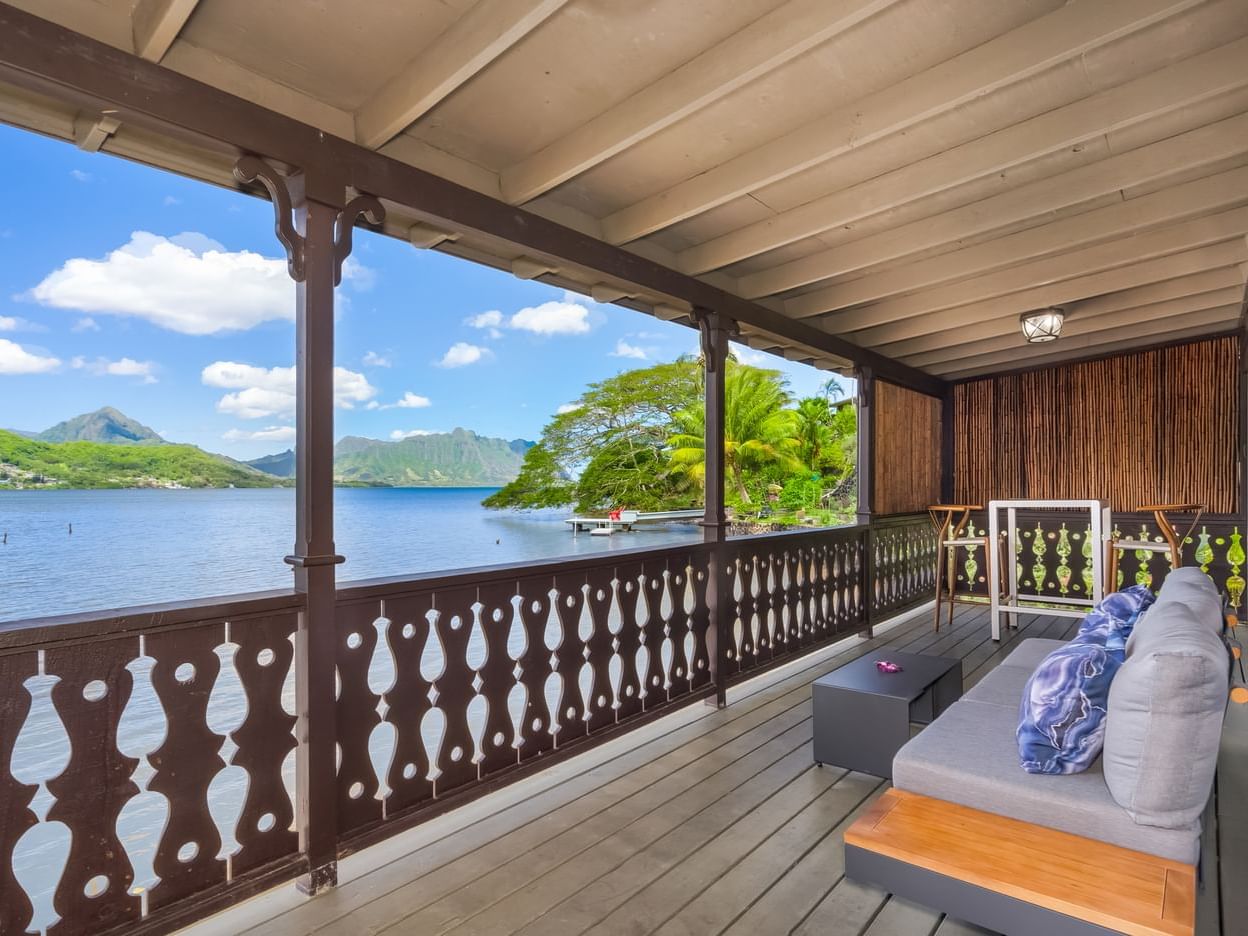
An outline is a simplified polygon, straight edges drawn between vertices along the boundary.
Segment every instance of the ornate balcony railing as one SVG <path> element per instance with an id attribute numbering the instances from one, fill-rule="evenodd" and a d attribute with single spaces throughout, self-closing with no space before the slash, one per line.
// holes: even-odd
<path id="1" fill-rule="evenodd" d="M 96 617 L 86 615 L 7 625 L 0 632 L 0 682 L 5 688 L 0 716 L 0 783 L 4 820 L 0 828 L 0 933 L 26 933 L 33 920 L 55 934 L 130 931 L 145 918 L 162 919 L 168 928 L 185 921 L 185 906 L 228 892 L 234 899 L 300 873 L 303 869 L 283 767 L 295 748 L 293 704 L 288 688 L 300 595 L 271 593 L 196 604 L 157 606 Z"/>
<path id="2" fill-rule="evenodd" d="M 354 584 L 338 589 L 335 614 L 336 736 L 340 757 L 335 781 L 333 837 L 341 856 L 682 705 L 716 697 L 727 684 L 782 664 L 931 596 L 934 549 L 925 516 L 852 527 L 777 534 L 651 550 L 623 550 L 574 559 Z M 0 626 L 0 677 L 7 689 L 0 712 L 0 774 L 5 820 L 0 827 L 0 932 L 96 933 L 165 932 L 310 869 L 296 829 L 297 746 L 317 725 L 296 725 L 296 691 L 327 691 L 327 687 L 295 687 L 295 642 L 304 596 L 283 592 Z"/>
<path id="3" fill-rule="evenodd" d="M 1075 598 L 1089 594 L 1092 583 L 1092 550 L 1097 547 L 1090 540 L 1087 517 L 1054 511 L 1019 511 L 1014 569 L 1023 592 Z M 1203 519 L 1183 542 L 1183 564 L 1199 566 L 1210 575 L 1238 614 L 1244 612 L 1245 556 L 1240 519 L 1215 516 Z M 1171 568 L 1165 553 L 1125 550 L 1119 554 L 1117 588 L 1139 583 L 1158 589 Z M 954 566 L 959 591 L 988 598 L 987 564 L 981 547 L 959 548 Z M 1115 513 L 1113 527 L 1128 539 L 1164 542 L 1151 514 L 1142 513 Z M 986 535 L 987 517 L 983 514 L 972 515 L 970 527 L 978 535 Z"/>

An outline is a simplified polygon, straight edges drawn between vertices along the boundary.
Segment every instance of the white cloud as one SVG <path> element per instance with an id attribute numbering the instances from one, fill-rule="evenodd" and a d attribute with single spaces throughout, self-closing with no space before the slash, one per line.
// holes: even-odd
<path id="1" fill-rule="evenodd" d="M 501 312 L 497 310 L 490 310 L 470 317 L 464 320 L 465 324 L 478 329 L 497 328 L 503 324 L 503 316 Z"/>
<path id="2" fill-rule="evenodd" d="M 68 173 L 73 179 L 84 184 L 92 180 L 92 175 L 84 171 L 77 169 L 73 169 Z"/>
<path id="3" fill-rule="evenodd" d="M 632 345 L 621 339 L 617 341 L 615 349 L 610 352 L 610 356 L 643 360 L 648 359 L 648 355 L 645 349 L 639 346 Z"/>
<path id="4" fill-rule="evenodd" d="M 491 356 L 492 352 L 488 349 L 465 342 L 456 342 L 445 353 L 437 365 L 444 368 L 455 368 L 473 364 Z"/>
<path id="5" fill-rule="evenodd" d="M 100 325 L 90 316 L 81 318 L 75 322 L 71 329 L 73 333 L 92 332 L 96 332 L 100 331 Z"/>
<path id="6" fill-rule="evenodd" d="M 416 437 L 426 436 L 434 434 L 433 430 L 416 429 L 411 430 L 393 430 L 390 434 L 390 438 L 395 441 L 401 441 L 405 439 Z"/>
<path id="7" fill-rule="evenodd" d="M 557 414 L 561 415 L 577 411 L 582 408 L 582 404 L 578 403 L 561 404 L 557 409 Z"/>
<path id="8" fill-rule="evenodd" d="M 181 204 L 181 199 L 171 195 L 167 195 L 162 199 L 162 204 L 167 207 L 174 206 Z"/>
<path id="9" fill-rule="evenodd" d="M 216 403 L 218 411 L 246 419 L 294 416 L 296 400 L 296 372 L 294 366 L 267 368 L 220 360 L 205 367 L 200 377 L 205 385 L 236 391 L 225 395 Z M 339 409 L 352 409 L 356 403 L 367 403 L 378 393 L 364 375 L 341 367 L 334 367 L 334 400 Z"/>
<path id="10" fill-rule="evenodd" d="M 25 349 L 20 345 L 5 339 L 0 339 L 0 375 L 11 375 L 43 373 L 60 367 L 61 361 L 55 357 L 42 355 Z"/>
<path id="11" fill-rule="evenodd" d="M 392 358 L 387 355 L 382 354 L 369 350 L 364 356 L 362 360 L 363 365 L 375 367 L 391 367 L 393 363 Z"/>
<path id="12" fill-rule="evenodd" d="M 229 441 L 256 441 L 293 442 L 296 437 L 296 431 L 294 427 L 288 426 L 270 426 L 261 430 L 251 431 L 232 429 L 223 434 L 223 438 Z"/>
<path id="13" fill-rule="evenodd" d="M 759 367 L 775 367 L 779 362 L 773 357 L 763 352 L 757 351 L 741 344 L 730 343 L 730 351 L 740 363 L 750 366 Z"/>
<path id="14" fill-rule="evenodd" d="M 526 307 L 514 314 L 508 322 L 510 328 L 542 335 L 555 335 L 584 334 L 590 332 L 589 311 L 584 305 L 563 301 L 550 301 L 535 307 Z"/>
<path id="15" fill-rule="evenodd" d="M 13 317 L 0 316 L 0 332 L 11 331 L 15 331 L 19 329 L 23 323 L 20 319 Z"/>
<path id="16" fill-rule="evenodd" d="M 90 362 L 81 356 L 75 356 L 71 361 L 71 368 L 83 369 L 96 376 L 142 377 L 145 384 L 153 384 L 157 382 L 155 375 L 156 365 L 150 361 L 137 361 L 127 356 L 113 362 L 102 357 Z"/>
<path id="17" fill-rule="evenodd" d="M 89 313 L 141 318 L 165 329 L 185 334 L 202 335 L 249 329 L 269 320 L 294 320 L 294 285 L 288 276 L 285 259 L 268 258 L 249 251 L 231 252 L 203 235 L 191 232 L 169 238 L 136 230 L 127 244 L 101 259 L 74 258 L 67 261 L 28 293 L 39 304 Z"/>
<path id="18" fill-rule="evenodd" d="M 375 270 L 362 264 L 354 256 L 348 256 L 343 263 L 342 274 L 343 280 L 351 285 L 355 290 L 362 291 L 370 290 L 375 284 L 377 276 Z"/>
<path id="19" fill-rule="evenodd" d="M 429 398 L 424 396 L 415 394 L 408 390 L 399 400 L 389 406 L 381 408 L 425 408 L 430 406 L 431 402 Z"/>

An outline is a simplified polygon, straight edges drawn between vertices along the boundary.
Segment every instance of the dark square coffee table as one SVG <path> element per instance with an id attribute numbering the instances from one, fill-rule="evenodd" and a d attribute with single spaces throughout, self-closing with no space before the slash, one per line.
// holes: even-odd
<path id="1" fill-rule="evenodd" d="M 892 758 L 910 736 L 910 723 L 928 724 L 962 696 L 962 660 L 883 649 L 863 656 L 816 680 L 813 685 L 813 760 L 891 779 Z M 888 660 L 903 666 L 901 673 L 881 673 L 875 665 L 877 660 Z"/>

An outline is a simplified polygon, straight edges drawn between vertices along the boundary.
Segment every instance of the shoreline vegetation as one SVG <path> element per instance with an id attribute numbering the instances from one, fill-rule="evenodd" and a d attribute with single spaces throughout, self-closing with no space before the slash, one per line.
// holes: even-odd
<path id="1" fill-rule="evenodd" d="M 655 512 L 703 505 L 704 411 L 701 364 L 690 356 L 629 371 L 590 385 L 578 400 L 553 417 L 526 456 L 517 478 L 484 501 L 485 507 L 521 509 L 567 507 L 581 514 L 604 514 L 616 508 Z M 725 501 L 734 523 L 742 527 L 776 529 L 796 525 L 840 525 L 852 519 L 855 510 L 856 410 L 835 378 L 828 380 L 822 395 L 795 400 L 781 372 L 728 360 L 725 407 Z"/>
<path id="2" fill-rule="evenodd" d="M 701 507 L 704 501 L 704 411 L 701 363 L 687 355 L 673 361 L 629 370 L 590 385 L 575 403 L 561 408 L 545 426 L 538 442 L 485 437 L 464 428 L 386 441 L 347 435 L 334 446 L 335 486 L 347 488 L 494 488 L 481 504 L 492 509 L 568 508 L 582 515 L 606 515 L 614 509 L 657 511 Z M 835 378 L 827 380 L 822 394 L 795 400 L 781 372 L 743 364 L 731 357 L 727 364 L 725 411 L 725 502 L 734 528 L 758 532 L 794 526 L 833 526 L 851 521 L 855 511 L 856 410 Z M 0 490 L 269 488 L 294 486 L 294 452 L 288 450 L 244 463 L 191 445 L 170 443 L 149 428 L 106 406 L 38 433 L 0 430 Z"/>

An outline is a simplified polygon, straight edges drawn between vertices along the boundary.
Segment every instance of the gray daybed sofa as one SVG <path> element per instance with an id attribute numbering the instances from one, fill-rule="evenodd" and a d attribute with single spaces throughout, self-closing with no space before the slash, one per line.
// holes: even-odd
<path id="1" fill-rule="evenodd" d="M 893 783 L 900 796 L 915 794 L 1190 866 L 1198 863 L 1201 850 L 1201 818 L 1212 789 L 1231 673 L 1219 596 L 1211 580 L 1197 568 L 1182 568 L 1169 574 L 1154 604 L 1141 616 L 1128 642 L 1125 661 L 1110 687 L 1103 754 L 1087 772 L 1060 776 L 1028 774 L 1020 766 L 1016 732 L 1023 689 L 1033 669 L 1060 641 L 1027 639 L 949 709 L 900 749 L 893 762 Z M 941 887 L 940 875 L 908 873 L 905 858 L 870 853 L 877 846 L 850 847 L 847 834 L 847 875 L 938 907 L 952 915 L 1011 933 L 1108 933 L 1116 930 L 1034 910 L 1011 898 L 986 911 L 982 905 L 993 903 L 981 880 L 975 888 Z M 1098 870 L 1089 866 L 1084 872 L 1094 878 Z M 918 881 L 908 894 L 906 884 Z"/>

